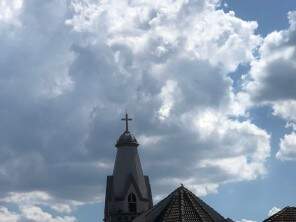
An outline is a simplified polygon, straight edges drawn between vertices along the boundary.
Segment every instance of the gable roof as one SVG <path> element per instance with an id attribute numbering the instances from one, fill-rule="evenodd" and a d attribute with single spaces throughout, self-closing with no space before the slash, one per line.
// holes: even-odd
<path id="1" fill-rule="evenodd" d="M 212 208 L 186 188 L 182 185 L 174 191 L 152 208 L 140 216 L 145 217 L 145 221 L 162 222 L 162 221 L 169 222 L 204 222 L 222 222 L 226 221 L 223 216 L 222 216 Z"/>
<path id="2" fill-rule="evenodd" d="M 296 207 L 290 207 L 288 206 L 283 209 L 270 217 L 264 220 L 264 222 L 295 222 L 296 220 Z"/>

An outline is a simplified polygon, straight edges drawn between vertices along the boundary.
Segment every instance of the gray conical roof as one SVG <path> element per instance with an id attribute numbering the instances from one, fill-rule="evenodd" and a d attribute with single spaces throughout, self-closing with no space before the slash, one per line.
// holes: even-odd
<path id="1" fill-rule="evenodd" d="M 144 218 L 145 216 L 145 221 L 162 222 L 222 222 L 226 222 L 227 220 L 212 208 L 186 188 L 182 185 L 170 194 L 151 209 L 145 213 Z"/>

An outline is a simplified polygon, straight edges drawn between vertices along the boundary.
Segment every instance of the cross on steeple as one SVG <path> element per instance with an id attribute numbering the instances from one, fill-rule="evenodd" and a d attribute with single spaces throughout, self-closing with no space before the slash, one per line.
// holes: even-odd
<path id="1" fill-rule="evenodd" d="M 128 121 L 132 121 L 132 119 L 130 118 L 128 118 L 128 114 L 126 112 L 125 116 L 126 117 L 121 119 L 121 120 L 126 122 L 126 130 L 124 131 L 128 132 Z"/>

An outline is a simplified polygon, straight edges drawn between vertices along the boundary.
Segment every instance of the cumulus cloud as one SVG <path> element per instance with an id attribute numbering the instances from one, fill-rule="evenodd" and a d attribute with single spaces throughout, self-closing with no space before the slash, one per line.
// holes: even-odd
<path id="1" fill-rule="evenodd" d="M 296 81 L 296 28 L 295 24 L 296 18 L 296 11 L 292 11 L 288 13 L 289 24 L 291 24 L 287 30 L 275 31 L 271 33 L 264 38 L 263 43 L 260 47 L 259 52 L 259 57 L 251 63 L 251 69 L 248 77 L 245 82 L 245 88 L 254 104 L 263 104 L 271 106 L 273 109 L 273 114 L 282 118 L 287 122 L 286 127 L 291 127 L 293 131 L 296 129 L 295 125 L 296 117 L 295 113 L 296 107 L 296 87 L 295 89 Z M 277 154 L 277 158 L 284 160 L 293 159 L 293 155 L 289 159 L 287 154 L 293 154 L 293 149 L 292 140 L 294 133 L 285 135 L 281 140 L 279 152 Z"/>
<path id="2" fill-rule="evenodd" d="M 290 25 L 289 29 L 280 31 L 275 31 L 269 34 L 264 40 L 259 50 L 259 58 L 251 63 L 251 68 L 249 77 L 251 81 L 247 80 L 246 87 L 252 98 L 256 102 L 271 104 L 274 108 L 274 114 L 278 115 L 286 119 L 292 120 L 296 117 L 291 113 L 293 113 L 296 91 L 295 92 L 296 77 L 295 73 L 296 67 L 296 56 L 295 52 L 296 46 L 295 38 L 296 34 L 295 21 L 295 16 L 296 12 L 289 12 L 288 16 Z"/>
<path id="3" fill-rule="evenodd" d="M 77 201 L 65 201 L 61 199 L 54 198 L 47 193 L 38 191 L 32 191 L 34 192 L 19 193 L 21 192 L 15 193 L 10 193 L 6 196 L 4 198 L 0 199 L 0 202 L 8 204 L 8 203 L 17 205 L 18 206 L 26 206 L 30 205 L 48 207 L 55 211 L 59 213 L 70 213 L 78 206 L 83 204 Z"/>
<path id="4" fill-rule="evenodd" d="M 296 133 L 294 132 L 290 133 L 292 134 L 286 134 L 282 140 L 281 138 L 280 144 L 280 148 L 276 155 L 277 158 L 281 160 L 296 160 Z"/>
<path id="5" fill-rule="evenodd" d="M 26 0 L 21 6 L 18 16 L 21 26 L 10 26 L 0 30 L 0 45 L 2 52 L 0 56 L 0 102 L 0 131 L 2 138 L 0 142 L 0 195 L 3 202 L 31 202 L 35 204 L 29 208 L 21 208 L 21 216 L 30 217 L 42 215 L 50 221 L 74 219 L 52 217 L 42 210 L 44 206 L 69 212 L 78 203 L 103 200 L 106 176 L 112 172 L 114 157 L 114 144 L 123 128 L 119 120 L 125 109 L 131 112 L 134 119 L 132 129 L 139 139 L 145 173 L 150 175 L 155 195 L 167 193 L 182 181 L 201 195 L 216 192 L 220 184 L 237 181 L 252 180 L 266 174 L 265 162 L 270 152 L 269 135 L 249 120 L 240 120 L 236 117 L 245 113 L 245 107 L 250 101 L 245 93 L 235 93 L 230 75 L 239 65 L 254 61 L 253 53 L 263 39 L 255 34 L 257 23 L 245 21 L 237 17 L 234 12 L 227 13 L 219 9 L 220 1 L 211 0 L 197 1 L 160 1 L 156 3 L 149 1 L 88 1 L 84 0 L 62 1 L 50 1 Z"/>
<path id="6" fill-rule="evenodd" d="M 63 217 L 57 216 L 56 217 L 44 211 L 40 208 L 35 206 L 30 206 L 32 207 L 25 207 L 21 208 L 21 217 L 25 218 L 22 220 L 24 221 L 37 222 L 41 221 L 48 222 L 76 222 L 77 220 L 73 217 L 71 216 L 67 216 Z"/>
<path id="7" fill-rule="evenodd" d="M 69 216 L 75 208 L 82 204 L 78 202 L 72 201 L 66 201 L 62 199 L 56 199 L 51 196 L 46 192 L 42 192 L 34 191 L 35 192 L 14 193 L 10 193 L 5 197 L 0 200 L 0 204 L 5 206 L 6 204 L 10 206 L 14 206 L 18 211 L 12 211 L 5 207 L 0 207 L 0 217 L 2 221 L 13 222 L 38 222 L 42 221 L 49 222 L 77 222 L 76 218 L 72 216 Z M 51 209 L 52 213 L 45 211 L 45 209 Z"/>
<path id="8" fill-rule="evenodd" d="M 27 207 L 22 207 L 19 212 L 13 212 L 8 209 L 4 207 L 0 207 L 0 216 L 2 221 L 9 222 L 38 222 L 42 221 L 47 222 L 77 222 L 77 221 L 74 217 L 70 216 L 60 217 L 62 216 L 54 216 L 49 213 L 44 211 L 40 208 L 35 206 L 25 206 Z"/>
<path id="9" fill-rule="evenodd" d="M 4 207 L 0 207 L 0 217 L 3 221 L 8 222 L 15 222 L 19 221 L 20 217 L 20 216 L 15 213 L 11 212 L 6 208 Z"/>
<path id="10" fill-rule="evenodd" d="M 23 4 L 23 0 L 4 0 L 0 2 L 0 23 L 5 23 L 15 25 L 20 25 L 20 23 L 18 19 L 18 15 L 19 15 L 22 9 Z"/>
<path id="11" fill-rule="evenodd" d="M 284 119 L 288 121 L 288 122 L 292 124 L 295 123 L 296 119 L 295 113 L 296 111 L 296 100 L 284 100 L 282 101 L 277 101 L 277 102 L 273 104 L 273 114 L 279 116 Z"/>

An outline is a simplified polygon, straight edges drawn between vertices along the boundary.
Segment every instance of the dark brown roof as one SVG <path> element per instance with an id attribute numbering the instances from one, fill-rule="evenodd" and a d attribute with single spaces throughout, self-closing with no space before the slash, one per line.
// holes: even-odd
<path id="1" fill-rule="evenodd" d="M 221 215 L 203 201 L 196 196 L 190 191 L 183 186 L 181 186 L 178 188 L 147 212 L 145 214 L 146 221 L 161 222 L 165 221 L 166 222 L 222 222 L 227 221 Z"/>
<path id="2" fill-rule="evenodd" d="M 280 211 L 279 212 L 264 220 L 264 222 L 295 222 L 296 220 L 296 207 L 286 207 Z"/>

